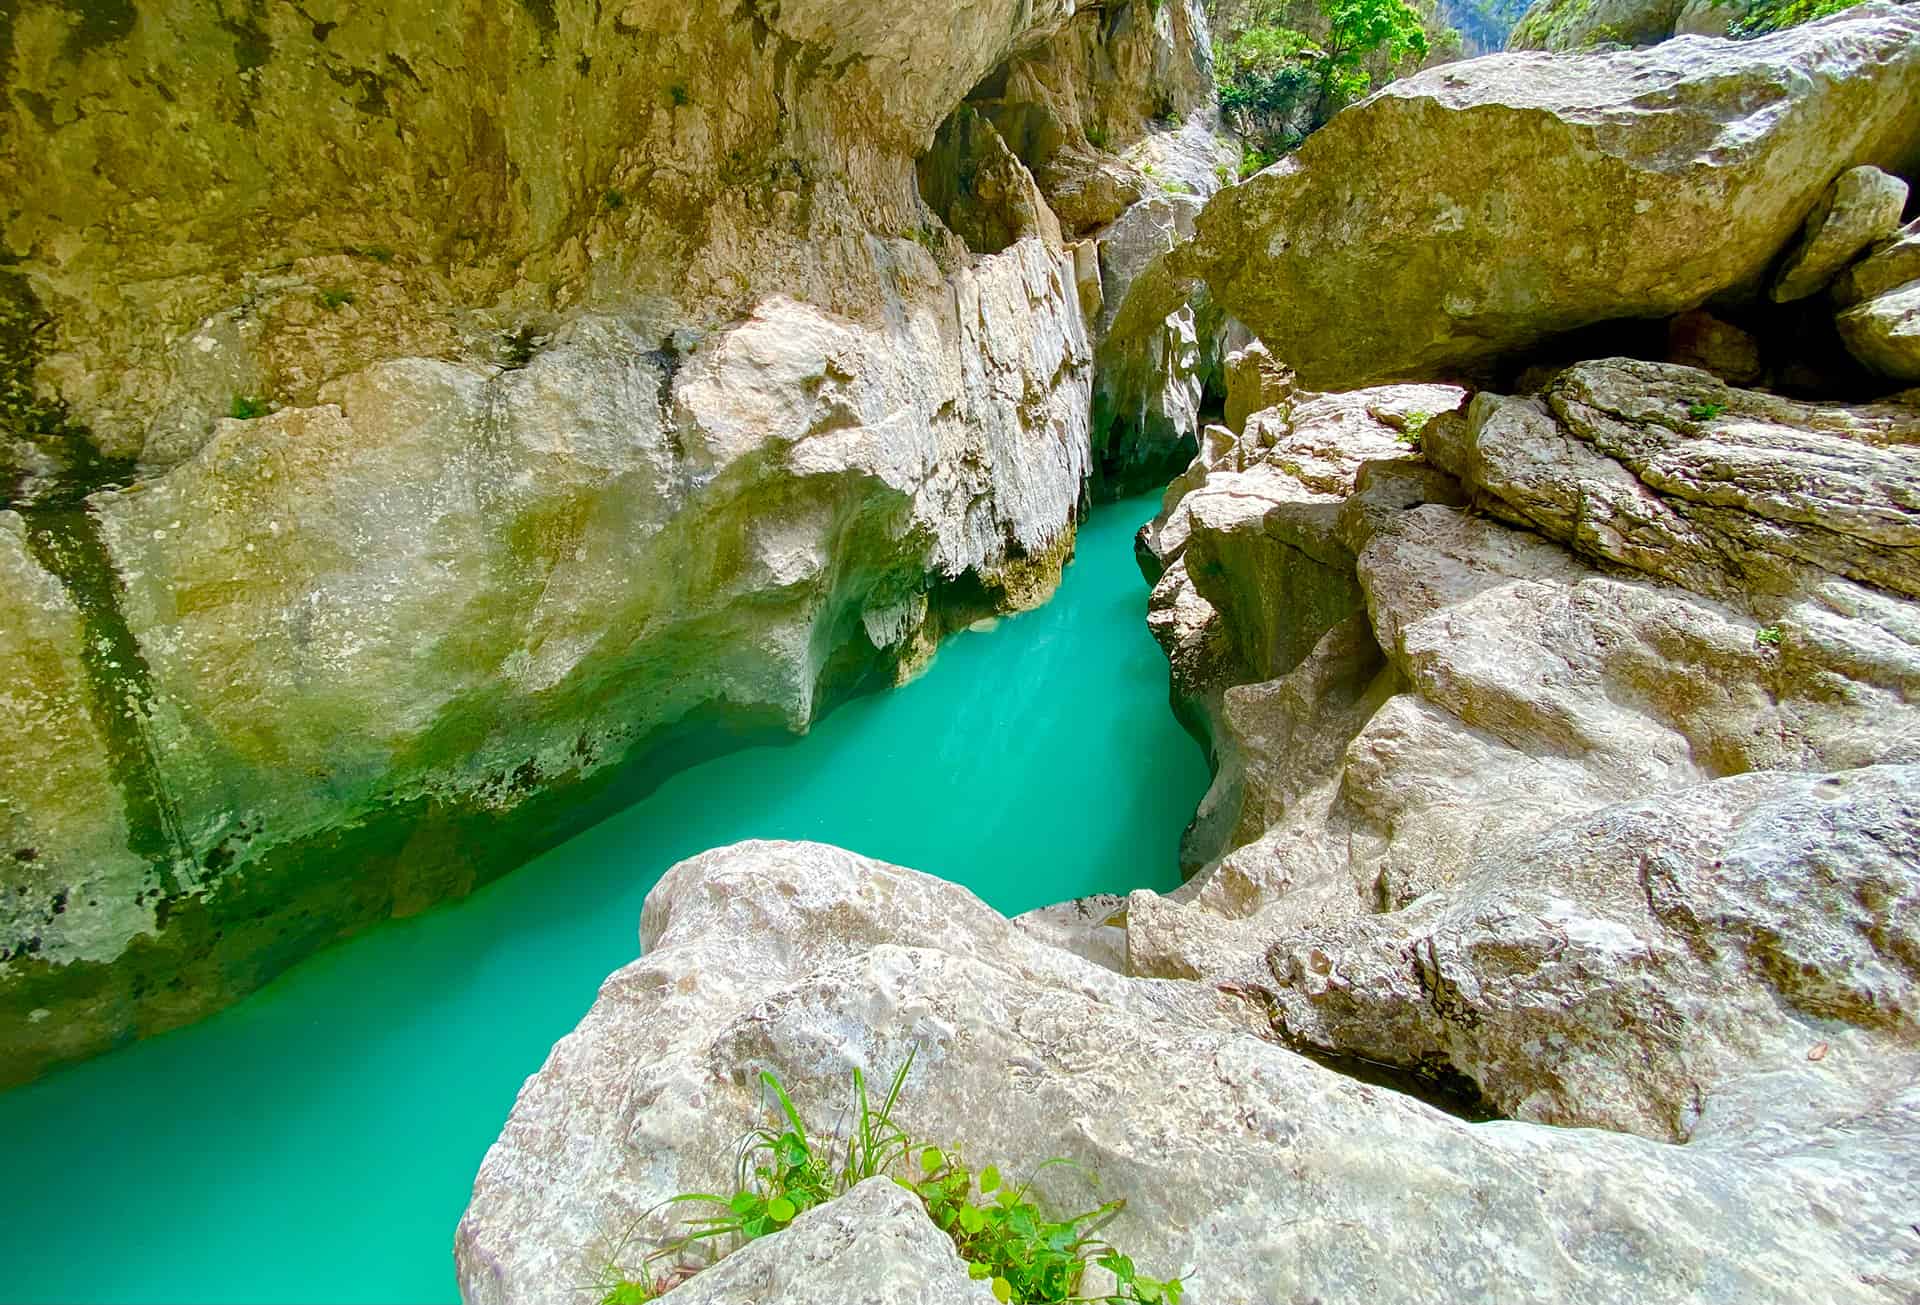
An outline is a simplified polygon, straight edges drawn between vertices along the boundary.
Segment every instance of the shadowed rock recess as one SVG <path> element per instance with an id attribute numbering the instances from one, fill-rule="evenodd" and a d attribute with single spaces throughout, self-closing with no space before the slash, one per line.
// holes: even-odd
<path id="1" fill-rule="evenodd" d="M 755 5 L 725 12 L 631 2 L 219 8 L 199 3 L 85 6 L 29 0 L 0 21 L 8 95 L 0 137 L 0 604 L 0 1083 L 197 1017 L 356 926 L 469 891 L 669 769 L 764 730 L 801 730 L 842 697 L 913 673 L 946 629 L 1050 594 L 1100 462 L 1089 425 L 1104 232 L 1150 187 L 1143 167 L 1172 149 L 1213 149 L 1204 16 L 1181 4 Z"/>
<path id="2" fill-rule="evenodd" d="M 1643 50 L 1497 55 L 1425 71 L 1337 116 L 1290 159 L 1185 211 L 1134 210 L 1165 236 L 1106 252 L 1138 268 L 1112 324 L 1234 314 L 1210 340 L 1224 403 L 1192 408 L 1197 450 L 1136 542 L 1176 710 L 1211 754 L 1216 776 L 1183 841 L 1188 883 L 1003 919 L 955 886 L 820 845 L 748 843 L 679 864 L 647 898 L 640 951 L 524 1090 L 482 1169 L 455 1245 L 470 1302 L 564 1301 L 582 1265 L 669 1237 L 665 1197 L 729 1182 L 732 1140 L 767 1116 L 757 1074 L 776 1071 L 809 1118 L 831 1119 L 851 1069 L 881 1080 L 914 1052 L 899 1117 L 914 1135 L 956 1140 L 975 1163 L 1071 1159 L 1036 1182 L 1058 1207 L 1087 1208 L 1086 1169 L 1128 1205 L 1104 1234 L 1200 1302 L 1905 1302 L 1920 1298 L 1920 1023 L 1920 398 L 1899 372 L 1920 134 L 1920 8 L 1880 2 L 1750 42 L 1684 37 Z M 875 1199 L 861 1188 L 749 1251 L 748 1267 L 837 1263 L 840 1220 Z M 899 1240 L 902 1281 L 927 1283 L 910 1208 L 861 1215 Z"/>

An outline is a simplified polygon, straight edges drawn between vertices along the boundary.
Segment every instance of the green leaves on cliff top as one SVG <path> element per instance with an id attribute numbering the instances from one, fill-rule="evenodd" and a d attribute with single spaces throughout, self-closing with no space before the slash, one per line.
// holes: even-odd
<path id="1" fill-rule="evenodd" d="M 1223 113 L 1257 155 L 1271 157 L 1296 147 L 1306 136 L 1327 122 L 1338 110 L 1396 73 L 1403 63 L 1424 61 L 1430 49 L 1425 17 L 1406 0 L 1316 0 L 1327 34 L 1317 37 L 1285 24 L 1300 8 L 1283 0 L 1260 0 L 1244 13 L 1244 25 L 1215 43 L 1215 77 Z"/>

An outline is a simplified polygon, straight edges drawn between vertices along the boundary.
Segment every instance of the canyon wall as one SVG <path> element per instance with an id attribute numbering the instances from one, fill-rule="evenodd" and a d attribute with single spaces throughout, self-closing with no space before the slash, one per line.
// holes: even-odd
<path id="1" fill-rule="evenodd" d="M 1095 464 L 1089 417 L 1100 233 L 1153 186 L 1141 159 L 1185 129 L 1211 141 L 1204 19 L 1194 7 L 1010 2 L 968 8 L 786 4 L 721 13 L 638 2 L 363 6 L 27 3 L 0 21 L 8 97 L 0 126 L 0 566 L 6 573 L 0 724 L 0 1079 L 182 1022 L 241 995 L 317 946 L 375 918 L 418 910 L 507 870 L 658 774 L 770 729 L 800 730 L 841 697 L 912 674 L 954 624 L 1044 600 L 1066 562 Z"/>

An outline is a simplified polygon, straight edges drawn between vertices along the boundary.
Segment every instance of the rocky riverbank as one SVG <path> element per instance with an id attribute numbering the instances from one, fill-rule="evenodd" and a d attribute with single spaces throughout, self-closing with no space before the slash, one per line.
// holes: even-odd
<path id="1" fill-rule="evenodd" d="M 0 282 L 0 679 L 0 857 L 0 1084 L 205 1014 L 346 931 L 468 891 L 578 827 L 604 786 L 770 730 L 799 730 L 844 697 L 913 674 L 948 629 L 1049 595 L 1100 469 L 1152 462 L 1197 424 L 1132 433 L 1122 458 L 1091 418 L 1100 303 L 1125 297 L 1112 232 L 1159 184 L 1154 163 L 1217 186 L 1204 17 L 1191 4 L 974 8 L 781 6 L 778 13 L 693 14 L 656 5 L 403 5 L 365 13 L 276 6 L 234 21 L 208 7 L 27 5 L 0 25 L 0 58 L 13 91 L 0 150 L 7 255 Z"/>
<path id="2" fill-rule="evenodd" d="M 1134 288 L 1155 321 L 1202 296 L 1260 338 L 1220 362 L 1227 402 L 1138 543 L 1178 710 L 1213 752 L 1217 778 L 1186 836 L 1187 885 L 1003 919 L 951 884 L 812 844 L 741 844 L 683 862 L 647 900 L 641 951 L 528 1085 L 480 1173 L 455 1251 L 470 1302 L 567 1300 L 583 1268 L 667 1235 L 674 1192 L 728 1190 L 733 1141 L 766 1118 L 757 1074 L 776 1072 L 810 1117 L 828 1116 L 851 1069 L 879 1080 L 914 1054 L 900 1109 L 915 1135 L 956 1139 L 978 1163 L 1069 1159 L 1035 1184 L 1058 1205 L 1081 1208 L 1086 1170 L 1128 1205 L 1106 1234 L 1203 1301 L 1906 1301 L 1920 1294 L 1920 1244 L 1901 1194 L 1920 1184 L 1920 954 L 1911 923 L 1920 888 L 1920 405 L 1902 365 L 1846 324 L 1863 301 L 1901 338 L 1920 130 L 1920 9 L 1878 3 L 1750 44 L 1687 37 L 1642 51 L 1498 56 L 1421 73 L 1339 116 L 1293 158 L 1215 197 Z M 752 1249 L 757 1299 L 947 1300 L 973 1298 L 964 1264 L 924 1244 L 922 1214 L 860 1188 Z"/>

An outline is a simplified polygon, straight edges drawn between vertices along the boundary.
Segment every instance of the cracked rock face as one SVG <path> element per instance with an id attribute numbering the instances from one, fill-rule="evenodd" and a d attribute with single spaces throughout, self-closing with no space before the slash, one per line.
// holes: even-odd
<path id="1" fill-rule="evenodd" d="M 0 237 L 0 559 L 1 655 L 16 672 L 0 720 L 0 755 L 51 759 L 0 791 L 0 998 L 0 1082 L 196 1017 L 242 995 L 306 952 L 372 920 L 421 909 L 521 863 L 610 777 L 703 730 L 799 730 L 845 695 L 912 673 L 954 623 L 1042 601 L 1057 580 L 1094 467 L 1086 287 L 1029 159 L 1056 190 L 1093 129 L 1158 158 L 1166 105 L 1198 123 L 1211 109 L 1203 17 L 1195 5 L 883 7 L 806 3 L 726 14 L 649 4 L 402 5 L 306 18 L 287 6 L 239 21 L 185 6 L 93 7 L 30 0 L 0 28 L 12 97 L 0 139 Z M 985 179 L 960 205 L 942 168 Z"/>
<path id="2" fill-rule="evenodd" d="M 1548 1124 L 1603 1127 L 1683 1142 L 1698 1124 L 1702 1105 L 1724 1081 L 1756 1071 L 1793 1071 L 1828 1052 L 1867 1062 L 1912 1048 L 1920 1022 L 1915 1003 L 1920 957 L 1911 922 L 1920 900 L 1920 767 L 1876 766 L 1834 773 L 1755 772 L 1577 818 L 1476 864 L 1466 878 L 1401 910 L 1280 938 L 1269 953 L 1278 1011 L 1289 1035 L 1309 1044 L 1462 1074 L 1505 1114 Z"/>
<path id="3" fill-rule="evenodd" d="M 1438 376 L 1592 322 L 1680 313 L 1724 292 L 1755 291 L 1835 176 L 1866 163 L 1903 175 L 1920 162 L 1910 106 L 1920 94 L 1920 14 L 1908 5 L 1870 4 L 1766 38 L 1740 42 L 1687 38 L 1642 50 L 1586 55 L 1505 54 L 1434 68 L 1386 87 L 1314 134 L 1297 154 L 1216 198 L 1201 215 L 1189 270 L 1308 387 L 1337 390 L 1388 379 Z"/>
<path id="4" fill-rule="evenodd" d="M 881 1079 L 916 1048 L 899 1115 L 911 1131 L 1011 1171 L 1059 1155 L 1099 1173 L 1101 1197 L 1125 1196 L 1128 1208 L 1105 1232 L 1147 1272 L 1184 1273 L 1188 1299 L 1238 1303 L 1322 1299 L 1602 1302 L 1623 1299 L 1801 1300 L 1810 1280 L 1832 1301 L 1893 1301 L 1915 1284 L 1900 1215 L 1886 1198 L 1916 1181 L 1914 1055 L 1905 1051 L 1869 1060 L 1838 1042 L 1824 1058 L 1772 1067 L 1715 1091 L 1685 1146 L 1600 1130 L 1566 1131 L 1518 1121 L 1470 1125 L 1403 1095 L 1337 1074 L 1274 1044 L 1256 1007 L 1204 983 L 1123 977 L 1024 934 L 952 885 L 817 845 L 752 843 L 712 851 L 674 868 L 648 898 L 644 957 L 609 979 L 591 1013 L 528 1084 L 482 1169 L 456 1241 L 463 1293 L 468 1302 L 565 1301 L 598 1245 L 667 1194 L 723 1180 L 735 1137 L 764 1118 L 751 1083 L 762 1068 L 776 1072 L 810 1120 L 835 1117 L 853 1066 Z M 817 1253 L 832 1207 L 748 1250 L 741 1275 Z M 1083 1170 L 1040 1170 L 1037 1194 L 1058 1209 L 1085 1199 Z M 875 1238 L 912 1219 L 903 1211 L 874 1226 Z M 681 1291 L 705 1300 L 699 1274 Z"/>
<path id="5" fill-rule="evenodd" d="M 1267 681 L 1245 660 L 1211 663 L 1209 730 L 1219 771 L 1193 827 L 1212 839 L 1211 860 L 1171 899 L 1134 893 L 1126 918 L 1129 971 L 1218 981 L 1268 994 L 1277 1035 L 1293 1045 L 1396 1067 L 1517 1118 L 1630 1132 L 1669 1142 L 1697 1138 L 1730 1084 L 1843 1054 L 1864 1067 L 1912 1053 L 1916 950 L 1906 935 L 1916 867 L 1920 607 L 1914 595 L 1915 411 L 1909 404 L 1809 405 L 1730 388 L 1695 369 L 1608 358 L 1562 370 L 1535 396 L 1482 395 L 1422 426 L 1423 455 L 1364 464 L 1334 515 L 1364 597 L 1364 612 L 1329 627 L 1296 604 L 1284 613 L 1313 651 Z M 1209 529 L 1204 495 L 1247 482 L 1246 472 L 1208 467 L 1164 518 L 1188 523 L 1181 556 L 1190 567 Z M 1234 586 L 1283 588 L 1304 561 L 1243 553 Z M 1286 512 L 1312 478 L 1303 464 L 1288 488 L 1239 505 L 1248 520 Z M 1209 609 L 1215 625 L 1265 629 L 1274 618 L 1226 602 Z M 1390 390 L 1337 396 L 1353 409 Z M 1177 685 L 1187 645 L 1170 643 Z"/>

